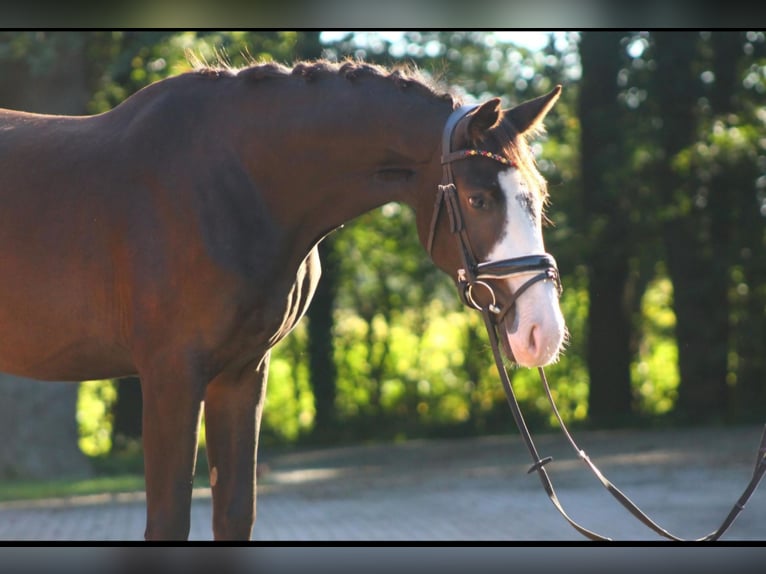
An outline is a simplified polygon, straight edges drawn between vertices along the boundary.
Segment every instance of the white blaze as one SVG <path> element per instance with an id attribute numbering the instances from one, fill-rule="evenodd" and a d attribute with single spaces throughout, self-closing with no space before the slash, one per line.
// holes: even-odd
<path id="1" fill-rule="evenodd" d="M 490 260 L 506 259 L 520 256 L 545 253 L 541 225 L 541 214 L 542 210 L 541 199 L 529 191 L 518 169 L 509 169 L 500 173 L 498 177 L 499 184 L 505 196 L 506 210 L 505 230 L 489 255 Z"/>
<path id="2" fill-rule="evenodd" d="M 523 366 L 542 366 L 556 359 L 565 333 L 564 321 L 560 310 L 556 288 L 552 281 L 541 281 L 530 287 L 516 302 L 516 317 L 512 325 L 506 325 L 508 340 L 518 363 Z M 519 171 L 514 168 L 499 173 L 498 180 L 505 197 L 506 213 L 505 228 L 498 241 L 488 254 L 487 261 L 493 261 L 545 253 L 542 231 L 542 199 L 536 194 L 529 191 Z M 504 279 L 509 285 L 510 291 L 514 292 L 538 270 Z"/>

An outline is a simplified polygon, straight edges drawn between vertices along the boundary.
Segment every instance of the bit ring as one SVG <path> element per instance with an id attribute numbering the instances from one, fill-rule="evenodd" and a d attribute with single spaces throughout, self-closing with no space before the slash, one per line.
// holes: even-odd
<path id="1" fill-rule="evenodd" d="M 494 291 L 488 283 L 480 280 L 475 281 L 467 284 L 465 288 L 465 298 L 467 302 L 477 310 L 482 311 L 485 309 L 473 298 L 472 290 L 474 286 L 479 285 L 485 288 L 489 293 L 493 301 L 486 307 L 489 311 L 495 314 L 499 314 L 500 310 L 497 303 Z"/>

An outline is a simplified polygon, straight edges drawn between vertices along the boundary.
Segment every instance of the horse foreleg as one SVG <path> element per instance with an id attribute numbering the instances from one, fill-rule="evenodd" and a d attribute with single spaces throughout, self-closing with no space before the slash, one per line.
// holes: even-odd
<path id="1" fill-rule="evenodd" d="M 141 381 L 143 400 L 143 439 L 145 470 L 147 515 L 145 538 L 151 540 L 187 539 L 189 534 L 192 485 L 196 460 L 198 432 L 204 384 L 200 376 L 189 369 L 175 369 L 163 368 L 141 372 Z"/>
<path id="2" fill-rule="evenodd" d="M 257 365 L 240 373 L 223 373 L 213 380 L 207 388 L 205 399 L 205 414 L 206 444 L 213 500 L 213 530 L 215 539 L 249 540 L 255 520 L 256 508 L 256 484 L 255 467 L 257 455 L 258 435 L 266 388 L 269 360 L 268 352 Z"/>

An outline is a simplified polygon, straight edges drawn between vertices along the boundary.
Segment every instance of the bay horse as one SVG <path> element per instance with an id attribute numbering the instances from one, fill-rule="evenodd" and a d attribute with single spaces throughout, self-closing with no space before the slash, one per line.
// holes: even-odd
<path id="1" fill-rule="evenodd" d="M 535 270 L 492 274 L 465 284 L 465 257 L 452 235 L 460 233 L 481 265 L 545 253 L 540 225 L 547 191 L 527 142 L 558 98 L 560 89 L 504 110 L 498 97 L 464 110 L 458 97 L 436 87 L 416 70 L 388 69 L 360 62 L 310 61 L 288 67 L 270 63 L 231 68 L 200 68 L 149 85 L 106 113 L 89 116 L 55 116 L 0 109 L 0 370 L 37 379 L 77 381 L 139 375 L 143 396 L 143 435 L 148 539 L 187 539 L 200 416 L 204 404 L 215 539 L 249 539 L 255 520 L 255 464 L 271 348 L 291 331 L 307 309 L 321 274 L 316 245 L 325 235 L 358 215 L 395 200 L 415 209 L 419 238 L 437 266 L 454 277 L 468 303 L 496 309 L 505 354 L 523 366 L 544 366 L 557 358 L 566 333 L 553 280 L 523 286 L 524 277 Z M 441 183 L 445 169 L 454 180 L 449 196 Z M 441 135 L 450 118 L 446 157 Z M 516 301 L 520 288 L 528 293 Z"/>

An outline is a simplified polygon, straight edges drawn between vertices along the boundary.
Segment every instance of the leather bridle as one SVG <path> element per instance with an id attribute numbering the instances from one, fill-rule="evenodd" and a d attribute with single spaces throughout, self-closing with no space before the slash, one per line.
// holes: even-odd
<path id="1" fill-rule="evenodd" d="M 477 106 L 463 106 L 453 111 L 444 128 L 442 142 L 442 182 L 439 186 L 429 231 L 427 250 L 431 255 L 441 212 L 444 206 L 448 214 L 451 233 L 457 237 L 462 266 L 457 273 L 458 290 L 462 301 L 468 306 L 481 312 L 489 338 L 496 365 L 513 417 L 533 461 L 528 473 L 537 472 L 544 489 L 554 506 L 572 527 L 591 540 L 606 541 L 611 539 L 581 526 L 567 515 L 556 494 L 545 466 L 554 459 L 539 455 L 520 408 L 503 361 L 497 330 L 506 314 L 512 309 L 520 296 L 536 282 L 549 280 L 553 281 L 560 296 L 562 289 L 560 277 L 554 258 L 547 253 L 494 261 L 478 262 L 471 245 L 465 225 L 451 166 L 452 162 L 479 157 L 488 158 L 510 167 L 517 167 L 511 160 L 485 150 L 467 149 L 452 151 L 452 139 L 454 130 L 459 121 Z M 684 541 L 657 524 L 636 506 L 627 496 L 611 483 L 577 444 L 568 430 L 556 406 L 543 368 L 539 366 L 538 371 L 549 403 L 568 442 L 605 488 L 635 517 L 660 536 L 675 541 Z M 720 538 L 732 524 L 756 489 L 766 470 L 766 427 L 761 438 L 753 476 L 747 486 L 719 528 L 696 541 L 714 541 Z M 499 307 L 490 281 L 530 272 L 536 273 L 512 294 L 504 308 Z M 484 306 L 475 299 L 473 292 L 479 286 L 489 293 L 491 302 Z"/>
<path id="2" fill-rule="evenodd" d="M 452 112 L 448 119 L 443 132 L 442 145 L 442 183 L 438 187 L 427 243 L 427 251 L 432 255 L 434 241 L 442 209 L 446 209 L 449 219 L 451 233 L 457 235 L 462 266 L 457 273 L 458 290 L 462 301 L 467 305 L 480 311 L 484 308 L 474 297 L 474 290 L 479 286 L 488 292 L 491 302 L 486 307 L 494 316 L 494 322 L 500 324 L 508 312 L 514 308 L 515 302 L 521 294 L 538 281 L 553 280 L 560 295 L 562 287 L 555 259 L 549 254 L 538 254 L 493 261 L 478 262 L 471 245 L 464 221 L 452 169 L 452 162 L 479 157 L 487 158 L 512 168 L 516 167 L 514 162 L 504 157 L 484 150 L 468 149 L 452 151 L 452 136 L 457 123 L 477 106 L 463 106 Z M 536 273 L 516 290 L 503 308 L 498 306 L 496 297 L 490 281 L 530 273 Z"/>

